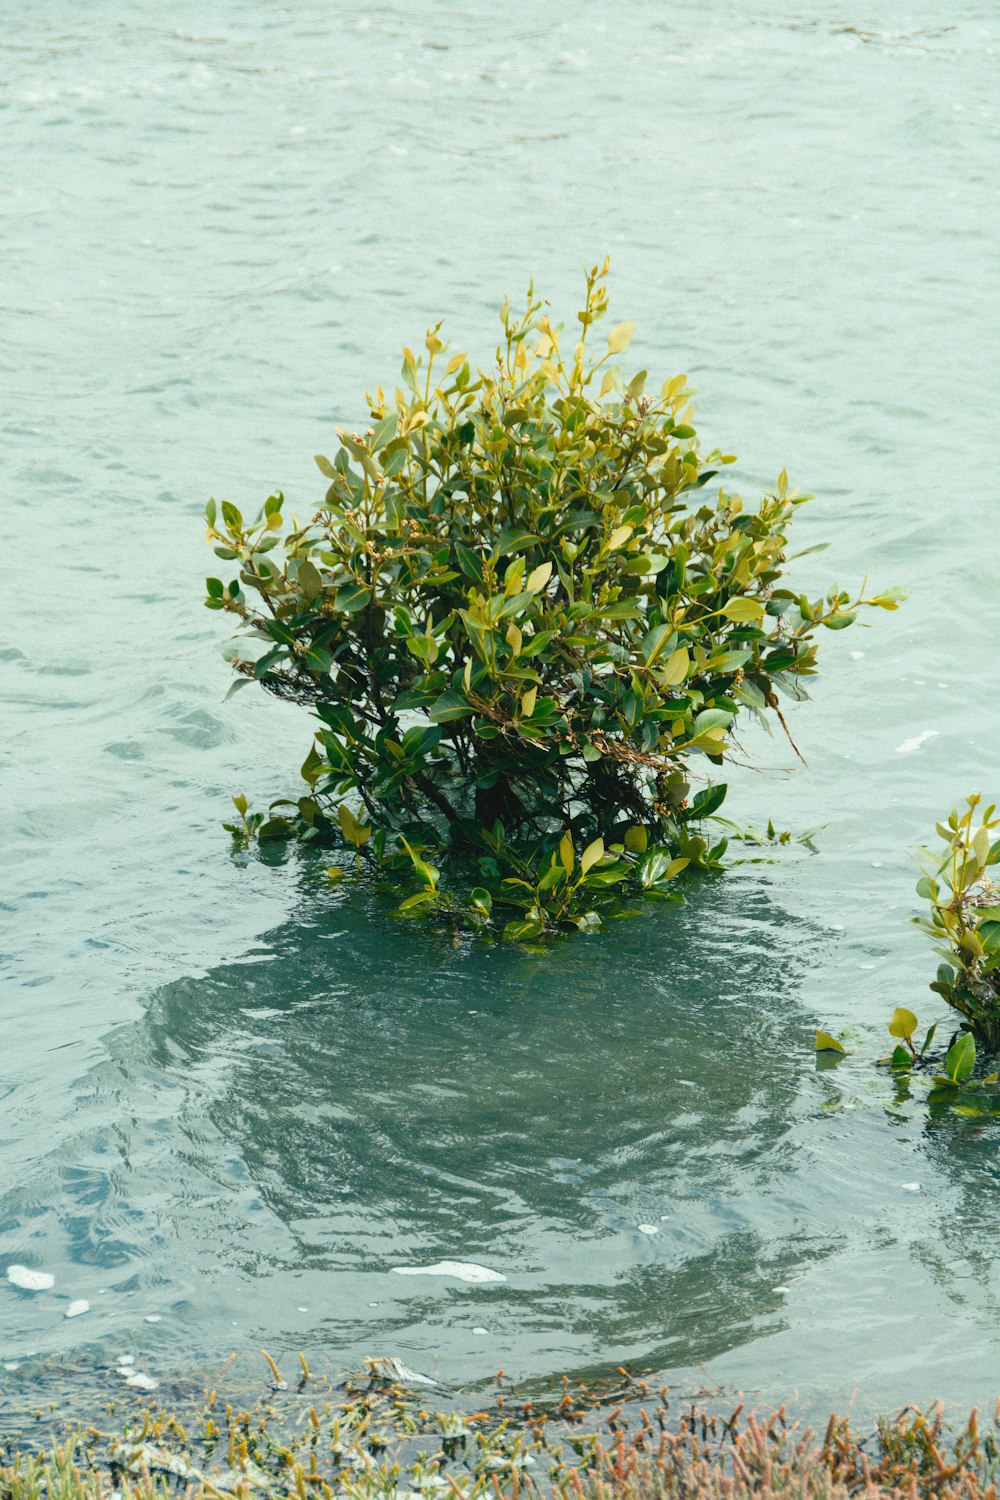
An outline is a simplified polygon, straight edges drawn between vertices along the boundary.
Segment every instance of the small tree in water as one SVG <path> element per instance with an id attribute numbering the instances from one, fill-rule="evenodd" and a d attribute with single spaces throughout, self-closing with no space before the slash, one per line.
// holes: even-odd
<path id="1" fill-rule="evenodd" d="M 239 569 L 231 583 L 209 578 L 207 606 L 238 616 L 251 648 L 233 662 L 242 679 L 313 710 L 319 727 L 302 770 L 309 793 L 266 818 L 242 811 L 235 836 L 341 838 L 364 858 L 419 882 L 403 906 L 489 923 L 502 914 L 507 934 L 524 940 L 566 924 L 590 927 L 626 888 L 663 896 L 682 869 L 717 867 L 725 843 L 711 844 L 702 825 L 725 797 L 724 785 L 691 786 L 731 756 L 737 718 L 782 719 L 777 693 L 804 699 L 803 680 L 816 672 L 818 633 L 849 627 L 864 604 L 894 610 L 901 595 L 806 597 L 784 581 L 788 527 L 804 496 L 789 488 L 786 473 L 754 509 L 712 483 L 732 456 L 698 451 L 686 376 L 678 374 L 649 395 L 645 370 L 626 380 L 615 362 L 630 346 L 632 323 L 619 323 L 595 351 L 592 327 L 607 313 L 606 264 L 589 270 L 577 334 L 566 337 L 531 290 L 522 313 L 501 308 L 503 336 L 493 367 L 475 371 L 464 353 L 449 355 L 436 327 L 427 333 L 422 358 L 405 348 L 399 389 L 367 397 L 371 423 L 363 432 L 340 431 L 337 454 L 315 460 L 329 482 L 325 501 L 307 523 L 284 531 L 282 494 L 273 495 L 250 523 L 229 502 L 206 510 L 216 554 Z"/>

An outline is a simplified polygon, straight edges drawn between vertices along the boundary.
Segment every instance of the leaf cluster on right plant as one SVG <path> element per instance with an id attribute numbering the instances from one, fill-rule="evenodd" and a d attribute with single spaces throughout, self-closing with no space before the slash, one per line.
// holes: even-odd
<path id="1" fill-rule="evenodd" d="M 935 826 L 942 845 L 935 853 L 925 847 L 920 850 L 922 873 L 915 889 L 928 906 L 928 915 L 914 918 L 915 925 L 933 939 L 937 952 L 943 961 L 931 986 L 962 1018 L 962 1024 L 990 1054 L 1000 1050 L 1000 892 L 988 872 L 1000 862 L 1000 822 L 993 804 L 980 811 L 982 796 L 976 793 L 967 798 L 963 809 L 952 809 L 946 821 Z"/>

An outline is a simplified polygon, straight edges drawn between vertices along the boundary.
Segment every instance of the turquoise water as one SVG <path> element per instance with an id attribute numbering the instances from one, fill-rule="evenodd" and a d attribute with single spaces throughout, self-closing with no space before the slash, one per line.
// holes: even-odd
<path id="1" fill-rule="evenodd" d="M 996 288 L 1000 18 L 993 4 L 621 4 L 380 6 L 141 3 L 84 8 L 42 0 L 30 9 L 0 2 L 0 129 L 8 184 L 0 220 L 0 428 L 7 544 L 2 671 L 4 1005 L 0 1009 L 0 1258 L 53 1274 L 51 1292 L 0 1285 L 0 1360 L 28 1372 L 34 1355 L 81 1364 L 130 1352 L 155 1377 L 267 1348 L 347 1366 L 388 1353 L 453 1385 L 475 1385 L 500 1367 L 531 1386 L 628 1362 L 676 1382 L 880 1406 L 931 1398 L 992 1401 L 1000 1389 L 999 1127 L 929 1118 L 870 1067 L 893 1004 L 930 1016 L 932 956 L 911 928 L 914 871 L 905 851 L 967 790 L 1000 790 L 996 760 L 998 298 Z M 907 584 L 906 610 L 829 641 L 815 700 L 792 715 L 807 773 L 778 739 L 750 745 L 763 769 L 734 779 L 733 813 L 795 829 L 826 822 L 817 853 L 741 870 L 674 907 L 566 946 L 552 957 L 441 947 L 345 890 L 324 891 L 300 862 L 233 857 L 218 824 L 235 789 L 263 799 L 287 793 L 310 734 L 302 712 L 246 693 L 225 704 L 224 629 L 198 602 L 208 559 L 198 515 L 209 492 L 249 505 L 281 485 L 302 511 L 323 491 L 309 456 L 330 446 L 333 423 L 357 421 L 364 386 L 395 379 L 399 346 L 445 315 L 456 346 L 490 352 L 500 298 L 535 282 L 572 319 L 582 263 L 612 252 L 614 312 L 637 320 L 634 364 L 693 377 L 704 439 L 741 454 L 738 482 L 751 495 L 782 467 L 822 498 L 802 520 L 803 543 L 834 542 L 801 564 L 803 582 Z M 813 1072 L 815 1025 L 855 1028 L 854 1056 L 835 1072 Z M 394 1271 L 447 1259 L 482 1263 L 507 1279 L 482 1286 Z"/>

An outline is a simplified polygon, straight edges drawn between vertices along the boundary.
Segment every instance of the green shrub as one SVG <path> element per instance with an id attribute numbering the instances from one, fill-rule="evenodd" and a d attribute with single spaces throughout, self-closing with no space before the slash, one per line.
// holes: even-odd
<path id="1" fill-rule="evenodd" d="M 952 810 L 946 822 L 935 826 L 945 848 L 937 853 L 922 849 L 922 871 L 916 893 L 929 903 L 930 916 L 914 918 L 916 925 L 933 938 L 944 961 L 931 988 L 964 1018 L 964 1025 L 991 1053 L 1000 1050 L 1000 893 L 986 872 L 1000 862 L 1000 820 L 991 804 L 977 817 L 981 796 L 975 793 L 966 800 L 964 811 Z"/>
<path id="2" fill-rule="evenodd" d="M 698 452 L 686 376 L 678 375 L 647 395 L 645 370 L 625 380 L 614 362 L 630 345 L 632 323 L 618 323 L 594 353 L 592 327 L 606 313 L 605 264 L 588 272 L 578 331 L 565 337 L 531 290 L 523 314 L 502 307 L 503 338 L 493 366 L 475 372 L 464 354 L 449 356 L 436 328 L 428 332 L 422 358 L 405 349 L 399 389 L 367 397 L 372 423 L 362 432 L 340 431 L 336 457 L 315 460 L 330 484 L 324 502 L 310 519 L 283 532 L 283 495 L 272 495 L 251 522 L 229 503 L 208 505 L 209 534 L 219 557 L 236 565 L 237 578 L 208 580 L 207 606 L 237 616 L 255 649 L 233 661 L 243 680 L 313 709 L 320 727 L 302 770 L 309 795 L 233 826 L 235 836 L 340 839 L 393 874 L 401 860 L 420 885 L 405 906 L 489 923 L 501 913 L 521 939 L 567 924 L 589 926 L 628 889 L 661 895 L 683 868 L 717 868 L 725 841 L 712 845 L 698 825 L 719 807 L 726 788 L 707 785 L 692 797 L 692 783 L 731 758 L 736 718 L 779 719 L 778 692 L 800 700 L 816 667 L 818 632 L 849 627 L 862 604 L 894 609 L 901 595 L 807 597 L 784 582 L 788 527 L 804 496 L 790 489 L 785 473 L 754 510 L 711 482 L 732 456 Z"/>

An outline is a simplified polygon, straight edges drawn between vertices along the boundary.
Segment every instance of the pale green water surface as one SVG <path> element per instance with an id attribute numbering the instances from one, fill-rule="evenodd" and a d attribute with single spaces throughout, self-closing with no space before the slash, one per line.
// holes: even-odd
<path id="1" fill-rule="evenodd" d="M 52 1292 L 26 1293 L 0 1280 L 0 1360 L 30 1370 L 30 1355 L 102 1360 L 129 1349 L 151 1374 L 198 1370 L 264 1345 L 345 1365 L 389 1353 L 450 1383 L 475 1383 L 501 1366 L 523 1382 L 597 1374 L 622 1360 L 672 1378 L 875 1408 L 909 1400 L 992 1401 L 1000 1388 L 1000 1125 L 929 1119 L 869 1066 L 894 1003 L 932 1015 L 932 956 L 911 928 L 914 871 L 904 852 L 966 790 L 1000 790 L 997 756 L 998 116 L 1000 14 L 992 0 L 647 3 L 345 5 L 124 0 L 117 5 L 0 2 L 2 501 L 7 539 L 2 639 L 3 1001 L 0 1011 L 0 1258 L 53 1273 Z M 198 602 L 209 561 L 198 515 L 209 492 L 251 506 L 280 484 L 305 514 L 324 490 L 309 456 L 330 446 L 333 423 L 359 421 L 364 386 L 394 380 L 399 346 L 445 315 L 457 346 L 489 353 L 500 298 L 534 278 L 567 319 L 575 313 L 580 262 L 612 252 L 614 311 L 638 321 L 634 364 L 693 376 L 704 438 L 742 455 L 738 483 L 752 494 L 784 464 L 822 499 L 802 521 L 803 544 L 829 537 L 834 548 L 801 564 L 804 580 L 907 584 L 913 601 L 869 630 L 831 637 L 815 700 L 792 715 L 807 774 L 778 740 L 753 746 L 765 770 L 738 778 L 733 810 L 794 828 L 825 822 L 819 854 L 741 871 L 671 907 L 540 957 L 442 947 L 345 890 L 326 893 L 302 863 L 234 858 L 219 827 L 230 794 L 285 795 L 310 736 L 303 712 L 246 693 L 225 704 L 224 628 Z M 856 1027 L 856 1054 L 835 1073 L 813 1072 L 815 1025 Z M 479 1262 L 507 1278 L 483 1287 L 391 1270 L 446 1259 Z"/>

